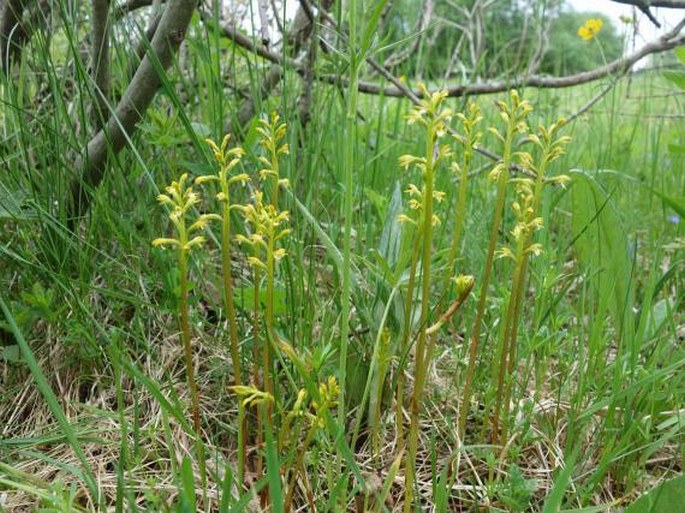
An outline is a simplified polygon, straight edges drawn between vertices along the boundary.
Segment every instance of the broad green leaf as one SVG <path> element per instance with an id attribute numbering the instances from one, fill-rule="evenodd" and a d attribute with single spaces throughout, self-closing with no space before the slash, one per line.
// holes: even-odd
<path id="1" fill-rule="evenodd" d="M 380 0 L 376 5 L 374 9 L 370 11 L 370 16 L 366 24 L 364 34 L 362 39 L 361 48 L 362 56 L 365 57 L 378 33 L 378 28 L 381 16 L 384 10 L 387 0 Z"/>
<path id="2" fill-rule="evenodd" d="M 685 153 L 685 145 L 672 144 L 668 144 L 668 149 L 669 153 L 679 155 L 684 155 Z"/>
<path id="3" fill-rule="evenodd" d="M 187 456 L 185 456 L 182 461 L 181 472 L 182 487 L 181 494 L 181 503 L 180 510 L 184 513 L 192 513 L 196 511 L 195 480 L 192 463 L 191 459 Z"/>
<path id="4" fill-rule="evenodd" d="M 385 221 L 381 237 L 379 250 L 384 259 L 392 269 L 398 261 L 401 248 L 401 228 L 396 219 L 402 210 L 402 195 L 401 186 L 398 181 L 393 192 L 390 204 L 385 216 Z"/>
<path id="5" fill-rule="evenodd" d="M 388 474 L 383 483 L 382 489 L 376 501 L 376 507 L 379 512 L 381 509 L 381 505 L 385 504 L 385 502 L 390 493 L 392 486 L 399 471 L 400 470 L 404 455 L 404 451 L 402 448 L 390 467 Z M 447 470 L 446 466 L 445 470 Z"/>
<path id="6" fill-rule="evenodd" d="M 234 289 L 234 301 L 235 305 L 243 310 L 252 312 L 254 309 L 254 304 L 255 294 L 254 287 L 247 286 Z M 284 287 L 275 287 L 273 300 L 274 304 L 274 315 L 282 315 L 286 313 L 286 293 Z M 267 295 L 266 288 L 259 289 L 259 301 L 260 305 L 265 306 L 267 301 Z"/>
<path id="7" fill-rule="evenodd" d="M 257 117 L 253 117 L 253 118 L 250 122 L 245 129 L 245 134 L 242 146 L 246 149 L 251 148 L 257 145 L 260 137 L 260 135 L 257 129 L 259 128 L 259 120 Z"/>
<path id="8" fill-rule="evenodd" d="M 343 269 L 343 257 L 342 253 L 321 226 L 315 216 L 297 198 L 289 189 L 285 189 L 289 199 L 294 202 L 298 210 L 305 220 L 312 228 L 325 247 L 329 256 L 334 262 L 339 269 Z M 353 288 L 359 287 L 361 279 L 359 269 L 353 264 L 352 271 L 352 284 Z"/>
<path id="9" fill-rule="evenodd" d="M 179 163 L 179 168 L 187 170 L 191 172 L 193 176 L 211 175 L 215 174 L 215 167 L 211 164 L 204 162 L 201 163 L 188 161 L 186 160 L 180 160 Z"/>
<path id="10" fill-rule="evenodd" d="M 614 190 L 608 191 L 594 178 L 580 170 L 574 170 L 569 173 L 573 180 L 571 192 L 573 211 L 573 236 L 571 244 L 575 249 L 580 264 L 589 271 L 589 279 L 598 295 L 599 303 L 607 306 L 617 326 L 622 325 L 625 313 L 632 304 L 631 269 L 631 260 L 629 252 L 629 243 L 620 218 L 613 205 L 612 198 Z"/>
<path id="11" fill-rule="evenodd" d="M 648 189 L 651 193 L 660 198 L 665 205 L 671 208 L 682 217 L 685 217 L 685 196 L 670 196 L 638 180 L 631 176 L 611 170 L 604 170 L 601 174 L 621 179 L 638 185 Z M 681 146 L 669 145 L 669 151 L 673 152 L 673 148 L 678 148 L 685 153 L 685 146 Z"/>
<path id="12" fill-rule="evenodd" d="M 677 512 L 683 510 L 683 502 L 685 495 L 685 476 L 680 476 L 663 483 L 644 495 L 630 506 L 626 508 L 625 513 L 656 513 Z"/>
<path id="13" fill-rule="evenodd" d="M 37 213 L 30 208 L 27 194 L 23 193 L 12 193 L 3 187 L 0 191 L 0 221 L 5 220 L 25 220 L 34 219 L 38 217 Z"/>
<path id="14" fill-rule="evenodd" d="M 649 313 L 647 328 L 644 337 L 645 341 L 649 340 L 656 335 L 675 308 L 674 300 L 668 299 L 662 299 L 653 304 Z"/>
<path id="15" fill-rule="evenodd" d="M 231 468 L 227 465 L 225 472 L 224 478 L 221 484 L 221 493 L 219 507 L 218 509 L 219 513 L 227 513 L 229 506 L 233 501 L 232 490 L 234 483 L 234 477 Z"/>
<path id="16" fill-rule="evenodd" d="M 674 426 L 681 426 L 685 424 L 685 412 L 680 411 L 673 415 L 672 415 L 662 422 L 657 425 L 656 428 L 659 431 L 663 431 L 670 428 Z"/>
<path id="17" fill-rule="evenodd" d="M 386 197 L 380 194 L 374 190 L 368 187 L 364 187 L 364 193 L 366 197 L 373 205 L 379 218 L 384 218 L 386 214 L 388 201 Z"/>
<path id="18" fill-rule="evenodd" d="M 268 422 L 264 425 L 266 460 L 266 469 L 270 501 L 272 507 L 270 511 L 274 513 L 282 513 L 284 504 L 282 491 L 281 474 L 281 465 L 273 433 L 270 428 Z M 266 405 L 262 404 L 263 414 L 266 418 Z"/>
<path id="19" fill-rule="evenodd" d="M 679 88 L 685 90 L 685 72 L 672 70 L 662 72 L 663 77 L 675 84 Z"/>
<path id="20" fill-rule="evenodd" d="M 545 500 L 543 509 L 543 513 L 557 513 L 560 511 L 572 474 L 576 455 L 574 454 L 566 464 L 566 465 L 555 479 L 554 484 L 551 491 Z"/>
<path id="21" fill-rule="evenodd" d="M 561 510 L 565 495 L 571 481 L 574 465 L 578 454 L 576 451 L 569 459 L 566 463 L 566 465 L 555 479 L 553 487 L 546 499 L 543 508 L 542 513 L 599 513 L 611 510 L 612 505 L 605 504 L 601 505 L 569 510 Z"/>
<path id="22" fill-rule="evenodd" d="M 654 189 L 650 188 L 650 191 L 661 199 L 664 204 L 674 210 L 680 217 L 685 217 L 685 197 L 677 197 L 669 196 L 658 191 Z"/>
<path id="23" fill-rule="evenodd" d="M 566 510 L 563 510 L 559 513 L 605 513 L 608 511 L 613 511 L 612 506 L 613 508 L 614 504 L 602 504 L 602 505 L 586 507 L 582 508 Z"/>
<path id="24" fill-rule="evenodd" d="M 267 484 L 267 477 L 263 477 L 252 486 L 247 492 L 242 494 L 241 498 L 233 505 L 229 511 L 229 513 L 243 513 L 251 510 L 249 504 L 253 502 L 259 503 L 258 496 L 260 492 L 264 489 Z M 222 509 L 219 513 L 223 513 Z"/>

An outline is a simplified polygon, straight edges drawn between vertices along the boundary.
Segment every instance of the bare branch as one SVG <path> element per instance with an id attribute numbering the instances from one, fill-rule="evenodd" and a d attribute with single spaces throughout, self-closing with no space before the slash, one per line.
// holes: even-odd
<path id="1" fill-rule="evenodd" d="M 611 2 L 634 6 L 640 8 L 650 8 L 648 7 L 661 8 L 685 9 L 685 0 L 610 0 Z"/>
<path id="2" fill-rule="evenodd" d="M 80 176 L 72 181 L 71 190 L 70 220 L 71 227 L 87 211 L 90 204 L 92 189 L 98 186 L 104 177 L 110 152 L 116 154 L 122 149 L 130 138 L 155 95 L 161 84 L 161 74 L 171 65 L 173 58 L 185 36 L 186 31 L 196 5 L 195 0 L 170 0 L 165 9 L 158 28 L 152 41 L 150 50 L 145 57 L 108 122 L 88 143 L 85 155 L 76 166 L 80 171 Z"/>
<path id="3" fill-rule="evenodd" d="M 98 131 L 102 128 L 108 116 L 107 105 L 109 96 L 110 82 L 109 56 L 110 22 L 109 12 L 110 8 L 109 0 L 93 0 L 92 27 L 92 36 L 93 40 L 91 60 L 92 76 L 95 87 L 95 100 L 92 115 L 93 124 Z"/>
<path id="4" fill-rule="evenodd" d="M 607 110 L 603 111 L 597 111 L 598 114 L 607 115 L 613 115 L 625 117 L 639 118 L 641 120 L 647 119 L 668 120 L 678 120 L 685 119 L 685 114 L 646 114 L 643 112 L 613 112 Z"/>
<path id="5" fill-rule="evenodd" d="M 261 41 L 264 46 L 268 47 L 271 41 L 271 38 L 269 32 L 269 26 L 268 5 L 266 0 L 258 0 L 258 12 L 260 21 L 260 25 Z"/>
<path id="6" fill-rule="evenodd" d="M 581 107 L 580 111 L 572 115 L 574 119 L 589 109 L 614 87 L 619 77 L 629 71 L 633 64 L 647 55 L 671 49 L 685 42 L 685 37 L 675 39 L 685 26 L 685 17 L 678 25 L 655 41 L 647 44 L 640 50 L 626 58 L 617 60 L 598 70 L 567 77 L 554 78 L 538 77 L 533 76 L 528 78 L 519 79 L 519 83 L 513 83 L 496 82 L 471 86 L 460 86 L 456 88 L 448 88 L 448 93 L 452 96 L 463 96 L 469 94 L 481 94 L 501 92 L 525 85 L 541 87 L 566 87 L 574 84 L 565 82 L 574 82 L 581 75 L 585 80 L 586 76 L 595 76 L 578 83 L 582 83 L 592 81 L 607 75 L 612 75 L 613 79 L 609 85 L 595 97 Z M 412 91 L 384 67 L 372 58 L 366 58 L 367 63 L 395 86 L 388 88 L 379 88 L 374 94 L 382 93 L 389 96 L 406 97 L 417 105 L 420 100 L 420 92 Z M 485 148 L 478 146 L 473 150 L 488 158 L 496 161 L 502 158 L 498 155 Z M 512 170 L 529 175 L 532 172 L 512 163 Z M 340 84 L 346 82 L 338 79 L 334 80 L 319 75 L 318 79 Z M 458 139 L 464 141 L 463 137 L 454 130 L 450 130 L 451 134 Z M 363 89 L 368 84 L 360 83 L 360 92 L 370 92 Z M 560 81 L 563 85 L 539 85 L 540 83 L 549 84 L 554 84 Z M 550 80 L 556 82 L 546 82 Z"/>
<path id="7" fill-rule="evenodd" d="M 282 39 L 285 33 L 285 29 L 284 26 L 285 20 L 282 20 L 280 14 L 283 12 L 278 9 L 278 7 L 276 4 L 276 0 L 270 0 L 271 9 L 274 14 L 274 18 L 279 33 Z"/>
<path id="8" fill-rule="evenodd" d="M 225 24 L 219 24 L 217 28 L 223 36 L 231 40 L 239 46 L 277 65 L 283 65 L 283 60 L 282 55 L 278 53 L 269 50 L 266 46 L 255 43 L 253 39 L 241 33 L 236 27 Z M 205 23 L 214 23 L 214 18 L 208 13 L 201 10 L 201 17 Z M 295 64 L 289 61 L 289 64 Z"/>
<path id="9" fill-rule="evenodd" d="M 303 79 L 302 88 L 298 102 L 298 108 L 300 123 L 303 127 L 309 123 L 310 117 L 311 106 L 314 75 L 314 69 L 317 57 L 319 45 L 318 44 L 318 25 L 313 23 L 313 32 L 309 39 L 309 46 L 304 63 L 303 71 L 302 75 Z M 305 9 L 304 5 L 307 2 L 303 2 L 303 7 Z"/>
<path id="10" fill-rule="evenodd" d="M 464 20 L 462 25 L 458 24 L 451 20 L 444 21 L 451 24 L 462 33 L 454 48 L 448 65 L 444 73 L 444 80 L 447 80 L 453 73 L 454 68 L 459 62 L 463 68 L 459 56 L 464 43 L 468 41 L 469 54 L 471 58 L 471 66 L 475 68 L 481 51 L 481 47 L 483 26 L 482 21 L 481 0 L 476 0 L 471 11 L 460 5 L 449 2 L 451 6 L 460 12 L 460 17 Z"/>
<path id="11" fill-rule="evenodd" d="M 283 66 L 287 66 L 291 69 L 295 70 L 304 75 L 306 70 L 290 57 L 269 50 L 265 45 L 256 43 L 253 39 L 239 32 L 237 28 L 224 24 L 217 24 L 212 15 L 204 10 L 200 10 L 201 17 L 205 23 L 213 25 L 225 37 L 231 40 L 237 45 L 273 63 L 272 67 L 266 72 L 259 94 L 259 98 L 263 99 L 267 97 L 280 81 L 283 74 Z M 291 54 L 296 54 L 311 33 L 314 19 L 309 17 L 307 13 L 312 14 L 312 10 L 305 0 L 301 0 L 294 21 L 284 38 L 293 44 L 287 51 Z M 246 98 L 238 109 L 237 120 L 237 126 L 233 126 L 229 123 L 224 129 L 228 132 L 237 133 L 255 114 L 255 106 L 257 102 L 257 97 Z"/>
<path id="12" fill-rule="evenodd" d="M 515 77 L 510 80 L 451 86 L 447 88 L 449 97 L 496 93 L 519 87 L 558 88 L 563 88 L 591 82 L 609 76 L 621 75 L 629 71 L 634 64 L 650 54 L 667 51 L 685 43 L 685 36 L 676 38 L 685 23 L 685 18 L 675 29 L 655 41 L 650 42 L 629 56 L 615 60 L 608 64 L 590 71 L 562 77 L 552 77 L 532 75 Z M 368 94 L 382 94 L 386 96 L 397 97 L 408 96 L 405 92 L 396 85 L 389 87 L 384 87 L 378 84 L 366 82 L 359 82 L 359 91 Z M 347 81 L 336 76 L 330 75 L 322 75 L 317 78 L 326 82 L 347 85 Z M 413 91 L 414 96 L 420 95 L 419 91 Z"/>
<path id="13" fill-rule="evenodd" d="M 116 14 L 116 19 L 119 19 L 128 14 L 142 8 L 152 5 L 152 0 L 129 0 L 125 2 L 114 6 L 114 11 Z"/>
<path id="14" fill-rule="evenodd" d="M 311 35 L 315 16 L 314 10 L 308 0 L 299 0 L 299 6 L 288 31 L 287 40 L 292 48 L 290 55 L 296 56 L 300 50 Z M 332 0 L 323 0 L 322 6 L 318 6 L 318 12 L 323 16 L 332 3 Z"/>
<path id="15" fill-rule="evenodd" d="M 312 9 L 312 8 L 307 1 L 300 1 L 299 4 L 302 7 L 303 11 L 303 15 L 304 13 L 312 24 L 314 21 L 314 13 Z"/>
<path id="16" fill-rule="evenodd" d="M 239 108 L 237 116 L 237 126 L 232 127 L 229 125 L 225 127 L 227 132 L 237 133 L 245 127 L 255 115 L 255 108 L 257 104 L 257 98 L 253 96 L 245 99 Z M 273 65 L 267 71 L 261 86 L 259 96 L 260 102 L 267 98 L 271 92 L 280 82 L 283 76 L 283 68 L 277 65 Z"/>
<path id="17" fill-rule="evenodd" d="M 619 76 L 629 71 L 634 64 L 650 54 L 667 51 L 685 43 L 685 37 L 676 38 L 685 25 L 685 18 L 676 27 L 656 40 L 645 45 L 641 49 L 626 57 L 614 61 L 594 70 L 564 77 L 546 77 L 534 75 L 520 77 L 507 81 L 495 81 L 478 84 L 454 86 L 447 89 L 449 96 L 456 97 L 503 92 L 512 88 L 527 86 L 545 88 L 563 88 L 590 82 L 608 76 Z M 372 58 L 366 59 L 372 68 L 393 84 L 390 88 L 367 82 L 360 82 L 359 87 L 360 92 L 371 94 L 381 94 L 394 97 L 406 97 L 416 104 L 419 100 L 420 92 L 410 90 L 383 66 Z M 284 61 L 281 56 L 253 43 L 251 39 L 224 25 L 221 32 L 240 46 L 276 64 L 290 66 L 302 74 L 303 69 L 290 59 Z M 316 75 L 316 80 L 346 85 L 345 80 L 333 75 Z M 334 19 L 323 10 L 322 17 L 337 27 Z M 307 6 L 308 0 L 301 0 Z M 607 89 L 595 102 L 608 91 Z"/>
<path id="18" fill-rule="evenodd" d="M 372 67 L 388 80 L 395 85 L 398 90 L 402 92 L 402 96 L 406 97 L 416 105 L 420 104 L 420 96 L 407 87 L 401 82 L 384 67 L 372 58 L 367 59 L 367 61 Z M 476 146 L 474 150 L 484 156 L 492 160 L 497 161 L 501 160 L 501 156 L 482 147 Z M 449 133 L 462 142 L 466 142 L 466 139 L 452 128 L 448 128 Z M 528 172 L 516 164 L 512 164 L 512 169 L 521 172 Z"/>

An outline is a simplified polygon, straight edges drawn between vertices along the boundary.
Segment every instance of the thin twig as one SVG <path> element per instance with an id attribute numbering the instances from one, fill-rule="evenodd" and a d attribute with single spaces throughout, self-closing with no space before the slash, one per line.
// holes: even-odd
<path id="1" fill-rule="evenodd" d="M 566 119 L 568 123 L 569 122 L 573 121 L 584 114 L 589 110 L 605 96 L 615 87 L 618 82 L 618 78 L 609 82 L 601 91 L 582 106 L 574 113 Z"/>

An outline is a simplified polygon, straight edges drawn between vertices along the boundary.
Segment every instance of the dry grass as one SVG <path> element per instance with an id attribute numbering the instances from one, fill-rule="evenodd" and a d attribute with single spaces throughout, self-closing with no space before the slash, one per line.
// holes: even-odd
<path id="1" fill-rule="evenodd" d="M 488 508 L 503 507 L 491 501 L 493 477 L 505 480 L 508 470 L 502 462 L 515 462 L 524 478 L 536 481 L 531 505 L 537 509 L 553 487 L 554 473 L 566 465 L 563 449 L 567 426 L 561 422 L 553 439 L 538 427 L 569 407 L 551 397 L 543 397 L 531 409 L 530 425 L 524 441 L 517 430 L 504 447 L 462 445 L 457 435 L 458 394 L 454 393 L 450 371 L 456 363 L 445 350 L 431 369 L 431 389 L 427 391 L 424 415 L 420 428 L 420 448 L 416 477 L 421 498 L 428 504 L 434 496 L 436 470 L 449 469 L 449 511 L 473 511 L 473 507 Z M 10 369 L 3 363 L 3 399 L 0 403 L 0 433 L 5 445 L 4 453 L 14 472 L 39 489 L 52 490 L 75 488 L 75 504 L 88 511 L 96 509 L 84 483 L 75 478 L 71 470 L 80 468 L 78 460 L 69 448 L 32 380 L 19 368 Z M 108 505 L 112 506 L 116 499 L 122 428 L 109 366 L 99 371 L 57 362 L 65 360 L 62 346 L 54 340 L 44 340 L 41 362 L 68 418 L 76 430 Z M 173 478 L 185 455 L 192 456 L 193 442 L 183 428 L 147 390 L 125 377 L 122 382 L 128 435 L 129 464 L 125 476 L 127 501 L 134 501 L 141 511 L 163 511 L 178 498 L 178 484 Z M 237 415 L 236 401 L 224 388 L 231 369 L 226 349 L 195 339 L 195 347 L 209 478 L 206 501 L 198 511 L 217 511 L 222 483 L 215 478 L 229 468 L 236 470 L 235 428 Z M 150 377 L 161 384 L 164 397 L 184 405 L 189 401 L 185 380 L 182 349 L 175 336 L 159 338 L 151 343 L 153 353 L 140 355 L 137 364 Z M 384 443 L 379 454 L 374 456 L 367 442 L 358 447 L 356 457 L 366 480 L 367 500 L 352 501 L 349 511 L 372 506 L 400 449 L 396 446 L 394 408 L 388 408 L 384 418 Z M 678 448 L 672 443 L 649 459 L 649 474 L 627 497 L 609 475 L 594 494 L 596 504 L 624 502 L 680 470 L 674 466 Z M 35 511 L 42 502 L 28 490 L 8 489 L 0 493 L 0 503 L 5 511 L 19 513 Z M 392 511 L 401 510 L 404 480 L 402 470 L 395 478 L 384 505 Z M 297 484 L 302 493 L 297 511 L 309 511 L 308 501 L 304 499 L 310 478 Z M 308 472 L 325 472 L 325 466 L 310 461 Z M 589 458 L 582 466 L 590 473 L 598 461 Z M 313 490 L 315 502 L 325 497 L 326 490 Z M 160 319 L 159 334 L 173 319 Z M 255 498 L 247 508 L 251 511 L 261 511 Z M 525 400 L 534 400 L 532 390 Z M 591 433 L 587 433 L 587 444 L 591 444 Z M 318 482 L 325 482 L 325 476 L 319 476 Z"/>

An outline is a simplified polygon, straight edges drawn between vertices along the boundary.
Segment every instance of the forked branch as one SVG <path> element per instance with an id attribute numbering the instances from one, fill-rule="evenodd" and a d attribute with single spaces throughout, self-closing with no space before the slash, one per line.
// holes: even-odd
<path id="1" fill-rule="evenodd" d="M 660 28 L 661 24 L 656 18 L 650 10 L 651 6 L 656 8 L 660 7 L 664 8 L 681 9 L 685 9 L 685 0 L 611 0 L 612 2 L 617 3 L 634 6 L 644 13 L 654 25 Z"/>
<path id="2" fill-rule="evenodd" d="M 171 64 L 174 56 L 185 36 L 186 31 L 196 5 L 195 0 L 170 0 L 165 8 L 158 28 L 151 42 L 151 46 L 117 106 L 105 125 L 88 143 L 85 154 L 76 165 L 80 175 L 71 182 L 71 199 L 69 221 L 72 226 L 89 208 L 93 189 L 99 185 L 105 174 L 109 155 L 118 153 L 125 145 L 135 131 L 136 127 L 150 104 L 161 84 L 161 76 Z"/>

